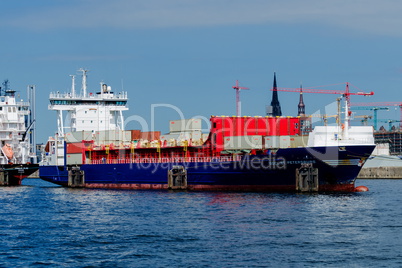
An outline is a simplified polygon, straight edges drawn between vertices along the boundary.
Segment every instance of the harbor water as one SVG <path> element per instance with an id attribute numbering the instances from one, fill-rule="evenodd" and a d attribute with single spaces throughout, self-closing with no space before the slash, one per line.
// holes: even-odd
<path id="1" fill-rule="evenodd" d="M 370 187 L 370 192 L 341 194 L 222 193 L 114 190 L 69 189 L 56 186 L 38 179 L 26 179 L 20 187 L 0 187 L 0 267 L 301 267 L 402 267 L 402 180 L 358 180 L 356 184 Z"/>

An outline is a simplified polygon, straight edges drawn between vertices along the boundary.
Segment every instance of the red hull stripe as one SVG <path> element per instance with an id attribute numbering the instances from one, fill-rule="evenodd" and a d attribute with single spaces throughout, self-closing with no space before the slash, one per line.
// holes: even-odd
<path id="1" fill-rule="evenodd" d="M 275 192 L 294 192 L 296 188 L 295 186 L 283 185 L 279 185 L 275 186 L 271 185 L 188 185 L 186 190 L 201 191 L 242 191 Z M 96 188 L 119 189 L 148 190 L 168 190 L 168 184 L 109 184 L 87 183 L 84 188 Z M 354 184 L 341 184 L 337 185 L 320 185 L 319 191 L 329 191 L 350 192 L 354 192 L 355 188 Z"/>

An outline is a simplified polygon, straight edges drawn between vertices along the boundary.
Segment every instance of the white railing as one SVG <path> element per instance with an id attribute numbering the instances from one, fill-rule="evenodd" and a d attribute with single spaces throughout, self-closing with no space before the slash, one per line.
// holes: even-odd
<path id="1" fill-rule="evenodd" d="M 74 96 L 70 93 L 55 93 L 51 92 L 49 96 L 50 99 L 64 99 L 79 100 L 88 98 L 93 99 L 101 99 L 99 100 L 106 99 L 127 99 L 128 95 L 127 96 L 127 92 L 120 92 L 116 94 L 110 95 L 104 94 L 106 95 L 98 94 L 88 94 L 87 96 L 77 95 Z"/>

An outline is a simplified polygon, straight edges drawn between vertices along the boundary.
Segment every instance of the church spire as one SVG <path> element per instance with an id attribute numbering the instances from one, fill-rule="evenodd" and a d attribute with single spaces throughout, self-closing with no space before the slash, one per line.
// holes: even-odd
<path id="1" fill-rule="evenodd" d="M 276 73 L 274 72 L 273 92 L 272 97 L 272 98 L 270 110 L 267 114 L 267 115 L 272 116 L 282 116 L 281 108 L 280 105 L 278 97 L 278 92 L 276 91 L 277 87 L 276 77 Z"/>
<path id="2" fill-rule="evenodd" d="M 298 116 L 305 116 L 305 105 L 303 99 L 302 85 L 300 85 L 300 98 L 298 106 Z"/>

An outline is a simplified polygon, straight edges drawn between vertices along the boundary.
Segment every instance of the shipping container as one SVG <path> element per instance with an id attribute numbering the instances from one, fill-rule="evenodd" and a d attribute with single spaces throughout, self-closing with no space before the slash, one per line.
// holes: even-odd
<path id="1" fill-rule="evenodd" d="M 131 139 L 133 140 L 137 140 L 141 139 L 141 130 L 131 130 Z"/>
<path id="2" fill-rule="evenodd" d="M 201 130 L 201 123 L 202 123 L 201 119 L 185 119 L 183 120 L 178 120 L 170 121 L 169 128 L 170 126 L 170 133 L 177 132 L 185 132 L 197 130 Z"/>
<path id="3" fill-rule="evenodd" d="M 78 165 L 82 164 L 82 154 L 80 153 L 71 153 L 66 155 L 67 163 L 69 165 Z"/>
<path id="4" fill-rule="evenodd" d="M 265 147 L 266 149 L 270 149 L 279 148 L 280 144 L 279 146 L 279 136 L 266 136 L 265 138 L 264 136 L 264 141 Z"/>
<path id="5" fill-rule="evenodd" d="M 263 147 L 263 141 L 262 136 L 256 135 L 248 136 L 231 136 L 225 137 L 224 141 L 225 141 L 224 145 L 224 149 L 226 150 L 241 149 L 262 149 Z"/>
<path id="6" fill-rule="evenodd" d="M 159 131 L 149 131 L 147 132 L 141 132 L 141 139 L 150 141 L 151 140 L 159 140 L 160 138 L 161 132 Z"/>
<path id="7" fill-rule="evenodd" d="M 68 132 L 65 134 L 65 138 L 67 142 L 80 142 L 83 140 L 93 140 L 93 135 L 92 131 L 79 131 L 75 132 Z"/>

